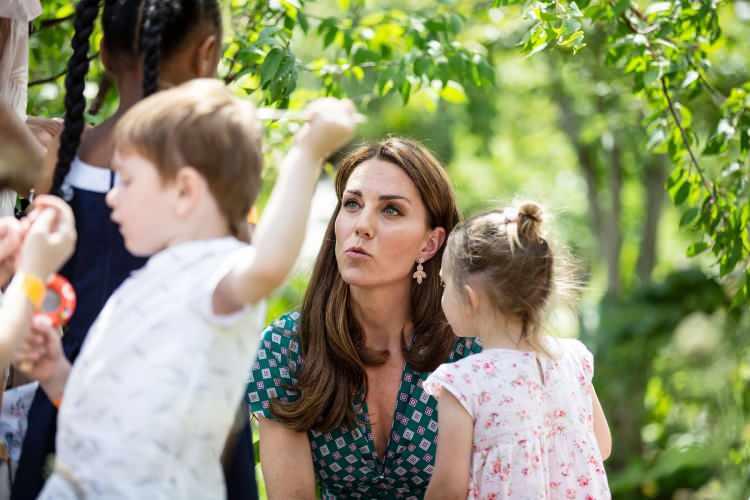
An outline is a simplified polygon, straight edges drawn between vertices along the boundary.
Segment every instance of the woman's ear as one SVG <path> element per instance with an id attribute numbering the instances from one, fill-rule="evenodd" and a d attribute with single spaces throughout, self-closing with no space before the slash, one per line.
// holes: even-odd
<path id="1" fill-rule="evenodd" d="M 444 228 L 440 227 L 436 227 L 429 232 L 419 255 L 422 258 L 424 262 L 428 261 L 438 252 L 445 242 L 446 236 L 446 232 Z"/>

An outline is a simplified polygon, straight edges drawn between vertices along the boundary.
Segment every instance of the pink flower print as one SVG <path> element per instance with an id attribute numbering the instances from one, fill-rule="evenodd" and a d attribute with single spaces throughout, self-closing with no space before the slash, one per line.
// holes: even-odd
<path id="1" fill-rule="evenodd" d="M 494 493 L 487 494 L 489 495 L 485 498 L 488 500 L 497 500 L 497 494 L 493 492 Z"/>
<path id="2" fill-rule="evenodd" d="M 496 459 L 493 463 L 492 468 L 492 473 L 495 475 L 500 475 L 502 472 L 502 462 L 500 459 Z"/>
<path id="3" fill-rule="evenodd" d="M 564 477 L 568 477 L 570 472 L 569 473 L 570 465 L 567 463 L 562 463 L 560 466 L 560 474 Z"/>
<path id="4" fill-rule="evenodd" d="M 517 412 L 517 415 L 520 421 L 525 421 L 530 419 L 529 413 L 526 409 L 522 409 Z"/>
<path id="5" fill-rule="evenodd" d="M 588 383 L 584 375 L 585 374 L 579 374 L 578 377 L 578 381 L 580 385 L 585 387 L 589 384 Z"/>
<path id="6" fill-rule="evenodd" d="M 496 368 L 494 362 L 490 361 L 485 361 L 482 366 L 482 367 L 484 371 L 487 375 L 493 375 L 495 372 Z"/>
<path id="7" fill-rule="evenodd" d="M 445 376 L 447 382 L 452 384 L 453 382 L 454 384 L 455 379 L 454 375 L 450 373 L 446 373 Z"/>
<path id="8" fill-rule="evenodd" d="M 490 393 L 486 391 L 482 391 L 480 394 L 479 401 L 480 404 L 489 402 L 493 399 Z"/>
<path id="9" fill-rule="evenodd" d="M 560 487 L 561 483 L 556 481 L 550 481 L 549 485 L 550 487 L 550 489 L 556 489 Z"/>
<path id="10" fill-rule="evenodd" d="M 571 488 L 570 488 L 566 490 L 566 498 L 570 500 L 574 500 L 576 495 L 575 491 Z"/>
<path id="11" fill-rule="evenodd" d="M 521 472 L 523 476 L 528 476 L 530 471 L 528 467 L 523 467 L 525 468 L 522 468 Z"/>
<path id="12" fill-rule="evenodd" d="M 523 377 L 519 377 L 512 381 L 512 383 L 513 387 L 517 387 L 515 388 L 522 387 L 525 383 L 525 381 Z"/>
<path id="13" fill-rule="evenodd" d="M 579 486 L 583 487 L 587 486 L 590 482 L 591 478 L 585 475 L 582 475 L 578 477 L 577 481 Z"/>
<path id="14" fill-rule="evenodd" d="M 510 404 L 514 402 L 514 398 L 508 395 L 503 395 L 503 403 L 506 404 Z"/>
<path id="15" fill-rule="evenodd" d="M 566 412 L 564 410 L 560 409 L 554 411 L 554 417 L 559 418 L 565 417 L 566 416 Z"/>

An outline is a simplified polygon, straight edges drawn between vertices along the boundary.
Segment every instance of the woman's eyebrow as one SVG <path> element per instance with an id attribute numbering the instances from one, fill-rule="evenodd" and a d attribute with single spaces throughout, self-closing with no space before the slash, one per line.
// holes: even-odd
<path id="1" fill-rule="evenodd" d="M 411 200 L 405 196 L 393 194 L 387 194 L 385 195 L 380 195 L 379 200 L 383 201 L 398 200 L 402 200 L 407 202 L 411 204 Z M 346 190 L 346 193 L 360 197 L 363 197 L 361 190 Z"/>

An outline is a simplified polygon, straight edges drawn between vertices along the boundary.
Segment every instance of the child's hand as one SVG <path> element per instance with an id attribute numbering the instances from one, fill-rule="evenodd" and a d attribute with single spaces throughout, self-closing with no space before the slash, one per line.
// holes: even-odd
<path id="1" fill-rule="evenodd" d="M 53 326 L 49 318 L 42 315 L 35 315 L 32 319 L 31 330 L 25 338 L 23 343 L 16 353 L 14 364 L 18 370 L 31 379 L 37 380 L 43 385 L 44 389 L 52 399 L 58 399 L 59 395 L 51 395 L 48 387 L 52 386 L 61 388 L 57 392 L 62 392 L 70 366 L 63 352 L 61 338 L 59 330 Z"/>
<path id="2" fill-rule="evenodd" d="M 36 276 L 45 280 L 62 266 L 73 253 L 76 239 L 75 221 L 71 208 L 62 200 L 52 195 L 39 196 L 35 201 L 33 211 L 28 217 L 28 229 L 21 250 L 18 269 Z"/>
<path id="3" fill-rule="evenodd" d="M 314 158 L 323 161 L 352 139 L 356 125 L 361 119 L 351 101 L 332 98 L 324 98 L 313 101 L 306 109 L 304 114 L 308 117 L 308 121 L 296 136 L 297 145 L 308 152 Z"/>
<path id="4" fill-rule="evenodd" d="M 22 232 L 21 225 L 14 216 L 0 218 L 0 286 L 4 286 L 13 274 L 15 270 L 16 259 L 19 251 L 22 239 Z"/>

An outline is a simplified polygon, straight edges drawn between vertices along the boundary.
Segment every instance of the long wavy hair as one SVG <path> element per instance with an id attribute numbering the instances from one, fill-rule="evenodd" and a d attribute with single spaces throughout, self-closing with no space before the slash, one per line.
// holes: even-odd
<path id="1" fill-rule="evenodd" d="M 366 350 L 362 329 L 353 315 L 349 285 L 342 280 L 335 256 L 335 223 L 341 207 L 342 194 L 353 171 L 366 160 L 379 159 L 399 167 L 414 183 L 426 208 L 428 228 L 443 227 L 448 234 L 459 221 L 459 215 L 450 182 L 441 164 L 425 147 L 413 141 L 400 138 L 390 138 L 381 142 L 360 147 L 346 156 L 340 163 L 335 182 L 338 203 L 326 231 L 303 302 L 299 330 L 304 361 L 294 390 L 300 395 L 296 401 L 287 403 L 277 400 L 272 401 L 272 410 L 277 419 L 296 431 L 318 430 L 324 432 L 343 426 L 353 427 L 356 423 L 355 402 L 365 399 L 368 390 L 365 367 L 384 363 L 389 353 Z M 446 360 L 455 342 L 455 337 L 441 309 L 442 288 L 439 273 L 444 244 L 431 259 L 423 264 L 427 277 L 420 286 L 413 282 L 411 289 L 412 338 L 410 347 L 402 342 L 403 353 L 407 363 L 417 371 L 431 371 Z"/>

